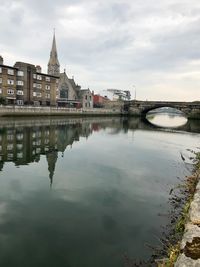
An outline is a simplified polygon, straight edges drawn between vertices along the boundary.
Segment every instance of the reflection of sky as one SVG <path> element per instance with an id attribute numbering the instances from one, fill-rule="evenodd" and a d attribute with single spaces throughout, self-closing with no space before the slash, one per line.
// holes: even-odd
<path id="1" fill-rule="evenodd" d="M 159 217 L 158 213 L 167 212 L 167 201 L 172 184 L 177 183 L 176 176 L 184 175 L 185 169 L 180 157 L 180 151 L 184 152 L 188 148 L 195 149 L 198 143 L 199 135 L 138 130 L 133 133 L 129 130 L 127 134 L 121 133 L 113 135 L 106 131 L 96 132 L 87 139 L 83 138 L 65 151 L 63 158 L 59 152 L 56 165 L 52 190 L 49 186 L 48 167 L 45 156 L 41 156 L 39 162 L 17 168 L 11 163 L 6 163 L 4 168 L 0 175 L 0 233 L 0 266 L 71 266 L 104 267 L 111 266 L 121 266 L 122 256 L 126 251 L 131 257 L 147 257 L 151 251 L 146 250 L 144 243 L 157 243 L 155 236 L 160 236 L 162 230 L 160 226 L 165 223 L 166 217 Z"/>
<path id="2" fill-rule="evenodd" d="M 147 117 L 150 122 L 155 125 L 162 127 L 178 127 L 183 125 L 187 123 L 187 118 L 181 115 L 159 114 L 158 114 L 151 116 Z"/>

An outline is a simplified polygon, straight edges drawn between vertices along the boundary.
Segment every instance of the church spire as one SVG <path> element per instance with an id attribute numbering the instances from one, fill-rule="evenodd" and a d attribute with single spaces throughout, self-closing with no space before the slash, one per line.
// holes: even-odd
<path id="1" fill-rule="evenodd" d="M 54 30 L 53 39 L 52 48 L 50 53 L 50 57 L 48 65 L 48 74 L 53 75 L 59 76 L 60 74 L 60 65 L 58 60 L 56 44 L 55 33 L 55 28 Z"/>

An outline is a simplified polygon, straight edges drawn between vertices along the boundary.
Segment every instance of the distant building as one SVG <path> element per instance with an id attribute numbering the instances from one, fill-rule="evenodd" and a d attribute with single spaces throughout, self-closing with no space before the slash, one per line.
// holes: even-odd
<path id="1" fill-rule="evenodd" d="M 106 96 L 102 96 L 98 94 L 93 94 L 93 106 L 96 108 L 103 108 L 105 104 L 105 102 L 109 100 Z"/>
<path id="2" fill-rule="evenodd" d="M 89 88 L 87 89 L 83 89 L 78 92 L 79 97 L 81 101 L 83 109 L 84 108 L 93 108 L 93 97 L 92 93 Z"/>

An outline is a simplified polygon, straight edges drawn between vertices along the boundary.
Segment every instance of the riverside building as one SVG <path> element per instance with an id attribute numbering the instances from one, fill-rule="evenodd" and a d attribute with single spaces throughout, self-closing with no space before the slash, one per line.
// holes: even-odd
<path id="1" fill-rule="evenodd" d="M 4 65 L 2 56 L 0 56 L 0 104 L 15 105 L 49 106 L 68 107 L 76 107 L 93 108 L 93 98 L 90 89 L 85 90 L 81 90 L 81 86 L 75 83 L 74 78 L 69 78 L 64 69 L 64 72 L 60 72 L 60 63 L 59 63 L 56 45 L 55 32 L 54 32 L 51 52 L 48 64 L 48 74 L 43 73 L 40 66 L 22 62 L 17 62 L 12 66 Z"/>
<path id="2" fill-rule="evenodd" d="M 3 63 L 3 59 L 4 58 L 0 57 L 0 100 L 1 104 L 16 105 L 30 105 L 41 106 L 39 105 L 48 106 L 56 106 L 56 91 L 58 84 L 59 77 L 45 74 L 41 72 L 41 68 L 28 63 L 20 62 L 15 63 L 14 67 L 5 65 Z"/>

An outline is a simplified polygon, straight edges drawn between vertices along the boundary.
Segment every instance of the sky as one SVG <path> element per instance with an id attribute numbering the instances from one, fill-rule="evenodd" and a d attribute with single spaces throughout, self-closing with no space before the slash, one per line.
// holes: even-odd
<path id="1" fill-rule="evenodd" d="M 200 101 L 200 0 L 164 0 L 160 1 L 150 0 L 64 0 L 0 0 L 0 53 L 3 57 L 5 65 L 13 65 L 17 60 L 42 66 L 42 71 L 46 73 L 53 36 L 53 29 L 56 28 L 56 38 L 58 54 L 62 72 L 65 68 L 69 77 L 74 76 L 76 82 L 84 88 L 89 88 L 97 93 L 105 94 L 105 89 L 113 89 L 130 90 L 133 99 L 136 91 L 136 99 L 145 100 Z"/>

